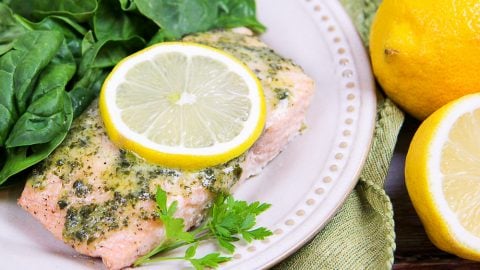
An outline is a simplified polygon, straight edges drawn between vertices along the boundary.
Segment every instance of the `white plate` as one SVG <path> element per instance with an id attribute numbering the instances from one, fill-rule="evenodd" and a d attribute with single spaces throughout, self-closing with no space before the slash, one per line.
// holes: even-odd
<path id="1" fill-rule="evenodd" d="M 373 81 L 367 56 L 360 40 L 344 10 L 336 0 L 257 0 L 259 19 L 268 26 L 268 31 L 263 37 L 264 41 L 281 54 L 292 59 L 303 67 L 308 74 L 315 79 L 317 86 L 316 93 L 307 118 L 309 127 L 305 134 L 292 142 L 285 151 L 270 164 L 260 176 L 248 180 L 235 191 L 235 197 L 252 201 L 257 200 L 271 203 L 273 207 L 259 218 L 259 224 L 271 229 L 276 233 L 267 241 L 258 241 L 251 244 L 240 243 L 232 261 L 222 266 L 227 269 L 256 269 L 269 267 L 283 259 L 308 241 L 322 228 L 344 201 L 356 183 L 369 149 L 375 123 L 376 109 L 376 100 Z M 77 255 L 73 249 L 56 240 L 35 220 L 15 204 L 21 190 L 0 191 L 0 256 L 3 269 L 97 269 L 102 267 L 101 261 Z M 203 245 L 198 252 L 205 253 L 212 249 L 212 245 Z M 177 269 L 182 266 L 170 263 L 167 268 Z"/>

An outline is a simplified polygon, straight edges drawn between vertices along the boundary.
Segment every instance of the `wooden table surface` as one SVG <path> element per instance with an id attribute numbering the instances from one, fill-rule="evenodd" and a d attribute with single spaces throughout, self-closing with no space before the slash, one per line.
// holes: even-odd
<path id="1" fill-rule="evenodd" d="M 480 269 L 480 263 L 462 259 L 444 252 L 436 248 L 429 240 L 425 233 L 422 225 L 410 201 L 404 182 L 404 163 L 409 144 L 413 135 L 418 127 L 419 122 L 408 116 L 400 132 L 387 179 L 386 186 L 386 190 L 392 201 L 394 210 L 394 214 L 396 237 L 396 242 L 395 263 L 393 269 L 476 269 Z"/>

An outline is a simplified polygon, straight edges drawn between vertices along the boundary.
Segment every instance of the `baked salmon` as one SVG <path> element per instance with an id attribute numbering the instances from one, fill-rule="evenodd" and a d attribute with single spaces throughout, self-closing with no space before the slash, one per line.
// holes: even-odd
<path id="1" fill-rule="evenodd" d="M 56 237 L 83 254 L 101 258 L 108 269 L 120 269 L 132 265 L 135 260 L 148 252 L 162 241 L 164 234 L 162 222 L 158 220 L 156 212 L 155 193 L 159 186 L 167 192 L 169 202 L 178 201 L 177 217 L 184 219 L 187 229 L 200 224 L 207 208 L 217 192 L 229 192 L 237 183 L 260 172 L 302 129 L 306 112 L 314 90 L 314 83 L 299 66 L 277 54 L 258 38 L 244 28 L 231 31 L 215 31 L 186 36 L 185 41 L 201 43 L 227 51 L 245 63 L 259 78 L 263 86 L 267 104 L 267 120 L 263 134 L 247 152 L 225 164 L 192 172 L 166 168 L 148 163 L 135 155 L 118 148 L 108 138 L 98 110 L 98 103 L 94 102 L 80 117 L 75 120 L 67 137 L 51 156 L 34 169 L 18 202 L 23 208 L 34 216 Z"/>

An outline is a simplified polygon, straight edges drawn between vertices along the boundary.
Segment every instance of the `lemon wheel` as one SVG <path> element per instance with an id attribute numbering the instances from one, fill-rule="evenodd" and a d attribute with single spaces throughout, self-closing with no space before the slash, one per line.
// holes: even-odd
<path id="1" fill-rule="evenodd" d="M 227 162 L 248 150 L 259 137 L 265 124 L 265 102 L 262 87 L 255 75 L 247 67 L 232 56 L 222 51 L 202 45 L 191 43 L 171 42 L 152 46 L 130 56 L 119 63 L 107 78 L 102 88 L 100 99 L 100 110 L 109 138 L 120 147 L 131 151 L 152 162 L 166 166 L 184 169 L 198 169 Z"/>

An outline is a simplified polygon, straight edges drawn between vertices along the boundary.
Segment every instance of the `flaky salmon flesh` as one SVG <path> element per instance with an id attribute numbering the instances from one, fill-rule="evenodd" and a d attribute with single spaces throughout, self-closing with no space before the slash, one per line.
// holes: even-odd
<path id="1" fill-rule="evenodd" d="M 314 91 L 314 83 L 299 66 L 277 54 L 245 28 L 232 31 L 216 31 L 197 34 L 186 37 L 184 41 L 200 43 L 221 49 L 232 54 L 245 63 L 259 78 L 263 86 L 267 104 L 267 120 L 263 134 L 247 152 L 225 164 L 192 172 L 166 168 L 148 163 L 135 155 L 118 148 L 109 140 L 100 117 L 97 102 L 93 103 L 73 124 L 68 136 L 52 155 L 35 168 L 28 180 L 18 203 L 41 222 L 53 235 L 83 254 L 102 258 L 107 269 L 120 269 L 132 265 L 135 260 L 148 252 L 164 239 L 164 229 L 156 214 L 155 192 L 159 186 L 167 192 L 169 202 L 178 201 L 176 217 L 185 219 L 186 228 L 192 228 L 201 222 L 205 212 L 217 192 L 227 192 L 244 179 L 259 173 L 287 144 L 303 128 L 305 115 Z"/>

